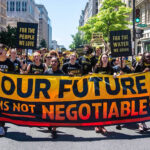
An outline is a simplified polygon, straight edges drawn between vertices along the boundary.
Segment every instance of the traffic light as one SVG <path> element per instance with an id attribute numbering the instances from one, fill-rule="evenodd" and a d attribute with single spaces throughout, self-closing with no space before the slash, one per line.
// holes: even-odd
<path id="1" fill-rule="evenodd" d="M 135 19 L 136 23 L 139 23 L 140 21 L 140 9 L 136 9 L 136 16 L 135 14 L 136 18 Z"/>
<path id="2" fill-rule="evenodd" d="M 138 39 L 143 37 L 143 34 L 144 30 L 142 29 L 136 29 L 136 38 Z"/>

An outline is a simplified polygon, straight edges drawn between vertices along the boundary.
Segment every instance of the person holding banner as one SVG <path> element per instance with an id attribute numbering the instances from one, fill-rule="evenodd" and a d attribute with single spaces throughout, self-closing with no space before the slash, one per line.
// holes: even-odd
<path id="1" fill-rule="evenodd" d="M 42 74 L 47 70 L 47 66 L 45 64 L 41 63 L 41 54 L 37 52 L 34 52 L 33 57 L 33 63 L 28 65 L 27 70 L 25 73 L 25 74 L 29 74 L 27 73 L 32 74 Z"/>
<path id="2" fill-rule="evenodd" d="M 81 65 L 82 69 L 82 75 L 85 75 L 89 73 L 90 71 L 91 73 L 95 65 L 95 57 L 93 56 L 92 55 L 93 50 L 91 46 L 87 45 L 85 45 L 84 48 L 84 56 L 81 56 L 79 59 L 79 64 Z"/>
<path id="3" fill-rule="evenodd" d="M 116 64 L 113 68 L 114 75 L 121 75 L 127 73 L 132 73 L 132 72 L 129 66 L 127 65 L 126 64 L 126 58 L 124 57 L 120 57 L 116 58 Z"/>
<path id="4" fill-rule="evenodd" d="M 50 67 L 47 71 L 46 70 L 44 74 L 49 75 L 64 75 L 64 73 L 59 69 L 60 67 L 60 63 L 59 58 L 55 57 L 52 57 L 50 62 L 51 68 Z M 57 136 L 56 127 L 48 127 L 48 128 L 52 134 L 52 138 L 56 138 Z"/>
<path id="5" fill-rule="evenodd" d="M 0 71 L 6 73 L 14 73 L 14 64 L 8 59 L 6 55 L 7 53 L 7 49 L 5 45 L 4 44 L 0 44 Z M 5 122 L 0 121 L 0 136 L 4 136 L 5 134 L 4 125 L 5 127 Z"/>
<path id="6" fill-rule="evenodd" d="M 70 54 L 70 61 L 66 63 L 63 65 L 62 70 L 65 74 L 67 74 L 71 76 L 81 76 L 81 65 L 80 67 L 79 63 L 76 62 L 77 56 L 78 55 L 74 52 L 75 53 Z"/>
<path id="7" fill-rule="evenodd" d="M 50 63 L 50 59 L 52 58 L 49 53 L 47 53 L 44 55 L 44 59 L 45 65 L 48 67 L 46 68 L 51 68 Z"/>
<path id="8" fill-rule="evenodd" d="M 59 58 L 55 57 L 52 57 L 50 61 L 51 68 L 50 68 L 44 72 L 44 74 L 51 75 L 64 75 L 64 73 L 59 69 L 60 67 L 60 63 Z"/>
<path id="9" fill-rule="evenodd" d="M 112 68 L 109 61 L 109 56 L 107 54 L 103 53 L 100 57 L 100 61 L 96 64 L 96 66 L 94 70 L 94 73 L 106 74 L 110 74 L 110 76 L 113 72 Z M 95 132 L 98 133 L 106 134 L 107 132 L 107 130 L 103 127 L 105 126 L 98 126 L 96 127 L 95 128 Z"/>
<path id="10" fill-rule="evenodd" d="M 113 68 L 113 72 L 114 78 L 115 78 L 120 75 L 122 75 L 128 73 L 132 73 L 132 71 L 128 65 L 126 65 L 126 58 L 124 57 L 117 57 L 116 60 L 116 64 Z M 122 128 L 122 126 L 121 125 L 117 125 L 116 128 L 116 129 L 121 130 Z"/>
<path id="11" fill-rule="evenodd" d="M 20 61 L 17 59 L 17 53 L 16 49 L 11 49 L 10 53 L 11 57 L 11 59 L 10 59 L 14 65 L 15 71 L 14 72 L 19 74 L 20 73 L 21 65 Z"/>
<path id="12" fill-rule="evenodd" d="M 150 52 L 144 52 L 142 56 L 141 60 L 138 64 L 135 69 L 135 73 L 141 72 L 145 72 L 143 73 L 148 72 L 150 71 Z M 139 131 L 142 132 L 149 130 L 148 129 L 147 124 L 146 126 L 145 122 L 143 122 L 139 124 Z"/>

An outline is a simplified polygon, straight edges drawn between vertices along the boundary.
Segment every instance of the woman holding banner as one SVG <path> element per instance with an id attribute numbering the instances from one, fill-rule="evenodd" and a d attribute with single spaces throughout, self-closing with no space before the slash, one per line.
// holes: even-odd
<path id="1" fill-rule="evenodd" d="M 50 68 L 43 74 L 50 75 L 64 75 L 62 71 L 58 68 L 60 68 L 60 63 L 59 58 L 55 57 L 52 57 L 50 61 L 51 68 Z M 57 136 L 56 127 L 49 127 L 48 129 L 50 130 L 52 134 L 52 138 L 56 138 Z"/>
<path id="2" fill-rule="evenodd" d="M 78 55 L 74 52 L 75 53 L 70 54 L 70 61 L 64 64 L 63 63 L 62 70 L 63 72 L 68 75 L 73 76 L 81 76 L 82 72 L 81 74 L 81 65 L 80 67 L 79 63 L 76 62 L 77 56 Z"/>
<path id="3" fill-rule="evenodd" d="M 45 64 L 41 63 L 41 54 L 37 52 L 34 52 L 33 57 L 33 63 L 28 65 L 27 67 L 27 71 L 24 73 L 29 74 L 27 73 L 32 74 L 42 74 L 47 70 L 47 66 Z"/>
<path id="4" fill-rule="evenodd" d="M 135 73 L 140 72 L 144 72 L 142 73 L 149 72 L 150 70 L 150 53 L 148 52 L 144 52 L 140 62 L 138 63 L 135 69 Z M 147 124 L 146 126 L 145 122 L 143 122 L 139 124 L 139 131 L 142 132 L 149 130 L 148 129 Z"/>
<path id="5" fill-rule="evenodd" d="M 109 56 L 108 55 L 104 53 L 104 55 L 103 53 L 100 57 L 100 61 L 96 64 L 96 66 L 94 70 L 95 73 L 106 74 L 110 74 L 110 76 L 113 72 L 112 68 L 109 61 Z M 105 126 L 98 126 L 96 127 L 95 128 L 95 132 L 98 133 L 106 134 L 107 132 L 107 130 L 103 127 Z"/>
<path id="6" fill-rule="evenodd" d="M 7 49 L 5 45 L 1 44 L 0 45 L 0 71 L 6 73 L 14 73 L 15 67 L 14 69 L 14 64 L 9 60 L 11 59 L 8 59 L 6 55 L 7 53 Z M 0 121 L 0 136 L 4 136 L 5 134 L 4 125 L 5 127 L 5 122 Z"/>

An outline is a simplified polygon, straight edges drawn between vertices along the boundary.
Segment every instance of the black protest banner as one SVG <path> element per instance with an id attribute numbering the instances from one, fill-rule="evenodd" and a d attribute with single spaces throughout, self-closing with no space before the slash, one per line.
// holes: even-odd
<path id="1" fill-rule="evenodd" d="M 111 53 L 113 57 L 124 56 L 131 56 L 132 54 L 131 38 L 131 35 L 130 30 L 121 30 L 119 31 L 111 31 L 110 34 L 110 41 L 111 49 Z"/>
<path id="2" fill-rule="evenodd" d="M 32 23 L 28 23 L 18 22 L 17 25 L 17 46 L 18 48 L 27 49 L 36 49 L 37 41 L 37 36 L 38 24 Z"/>

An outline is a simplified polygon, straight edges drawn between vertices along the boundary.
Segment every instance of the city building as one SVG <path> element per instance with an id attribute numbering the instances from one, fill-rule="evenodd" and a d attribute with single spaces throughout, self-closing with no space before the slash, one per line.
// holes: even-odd
<path id="1" fill-rule="evenodd" d="M 10 25 L 11 27 L 15 27 L 17 26 L 17 22 L 24 22 L 31 23 L 35 23 L 39 24 L 39 16 L 40 12 L 38 8 L 37 8 L 35 3 L 34 0 L 7 0 L 7 25 Z M 37 46 L 39 46 L 39 35 L 38 33 L 37 40 Z"/>
<path id="2" fill-rule="evenodd" d="M 58 44 L 56 40 L 52 40 L 52 48 L 53 50 L 57 50 L 59 48 Z"/>
<path id="3" fill-rule="evenodd" d="M 35 5 L 38 7 L 38 8 L 40 12 L 39 19 L 39 40 L 40 42 L 44 39 L 46 42 L 48 49 L 49 47 L 49 28 L 50 22 L 48 26 L 48 13 L 44 5 L 38 4 Z"/>
<path id="4" fill-rule="evenodd" d="M 81 13 L 79 21 L 79 26 L 81 26 L 85 25 L 89 18 L 97 14 L 98 12 L 98 0 L 88 0 L 88 2 L 86 4 L 85 9 L 81 11 Z"/>
<path id="5" fill-rule="evenodd" d="M 39 13 L 40 13 L 36 6 L 35 2 L 33 1 L 35 0 L 7 0 L 7 25 L 9 25 L 15 27 L 16 27 L 18 21 L 19 22 L 24 22 L 35 23 L 39 23 Z"/>
<path id="6" fill-rule="evenodd" d="M 137 43 L 139 43 L 138 46 L 139 49 L 138 52 L 142 52 L 141 53 L 145 51 L 149 51 L 150 53 L 150 0 L 136 0 L 135 3 L 135 5 L 136 9 L 140 9 L 140 22 L 136 24 L 136 29 L 140 28 L 141 29 L 145 32 L 143 32 L 143 36 L 142 38 L 137 40 Z M 146 27 L 139 27 L 138 28 L 139 24 L 146 25 Z"/>
<path id="7" fill-rule="evenodd" d="M 7 9 L 6 0 L 0 0 L 0 33 L 1 31 L 6 29 L 6 16 L 7 18 L 6 11 Z"/>
<path id="8" fill-rule="evenodd" d="M 82 9 L 82 12 L 80 16 L 79 22 L 79 26 L 83 26 L 84 24 L 84 11 Z"/>
<path id="9" fill-rule="evenodd" d="M 98 0 L 89 0 L 89 3 L 88 8 L 89 6 L 88 11 L 88 17 L 91 17 L 97 14 L 98 12 Z"/>
<path id="10" fill-rule="evenodd" d="M 48 41 L 49 45 L 50 50 L 52 47 L 52 30 L 51 21 L 49 17 L 48 20 L 48 39 L 49 43 Z"/>

